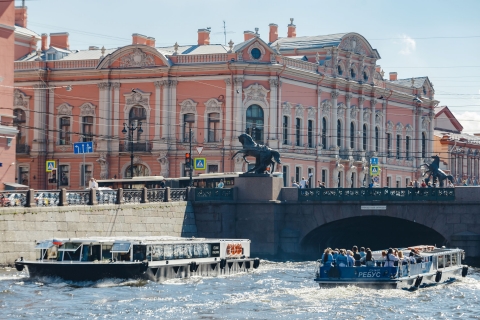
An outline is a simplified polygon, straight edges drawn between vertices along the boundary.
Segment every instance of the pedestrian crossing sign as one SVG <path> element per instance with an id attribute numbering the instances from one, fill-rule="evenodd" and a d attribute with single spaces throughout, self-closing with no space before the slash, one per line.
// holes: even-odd
<path id="1" fill-rule="evenodd" d="M 55 160 L 47 160 L 46 163 L 46 172 L 51 172 L 56 169 L 56 164 Z"/>
<path id="2" fill-rule="evenodd" d="M 370 168 L 370 175 L 373 176 L 378 176 L 380 172 L 380 170 L 379 166 L 373 165 Z"/>
<path id="3" fill-rule="evenodd" d="M 194 169 L 197 170 L 205 170 L 206 168 L 206 158 L 195 158 L 194 161 Z"/>

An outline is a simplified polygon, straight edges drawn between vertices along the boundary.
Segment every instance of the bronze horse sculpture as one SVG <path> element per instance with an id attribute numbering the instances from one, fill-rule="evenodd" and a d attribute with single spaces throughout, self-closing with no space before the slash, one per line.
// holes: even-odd
<path id="1" fill-rule="evenodd" d="M 427 169 L 423 175 L 424 178 L 426 175 L 425 182 L 428 184 L 431 176 L 432 178 L 433 183 L 434 182 L 438 179 L 440 187 L 444 187 L 444 180 L 448 180 L 453 183 L 454 183 L 454 179 L 452 175 L 447 175 L 444 171 L 439 168 L 440 164 L 440 160 L 438 155 L 431 156 L 431 158 L 434 159 L 433 162 L 429 164 L 425 163 L 423 165 L 427 167 L 428 171 Z"/>
<path id="2" fill-rule="evenodd" d="M 267 167 L 271 165 L 271 172 L 274 173 L 274 168 L 275 162 L 281 164 L 279 152 L 272 149 L 267 146 L 258 144 L 254 141 L 250 135 L 244 133 L 238 137 L 239 140 L 242 145 L 242 149 L 235 153 L 232 157 L 232 160 L 238 153 L 243 153 L 243 157 L 244 161 L 248 164 L 250 162 L 246 160 L 246 156 L 252 156 L 256 158 L 255 167 L 246 172 L 254 172 L 258 174 L 263 174 L 267 171 Z M 273 162 L 272 158 L 275 160 Z"/>

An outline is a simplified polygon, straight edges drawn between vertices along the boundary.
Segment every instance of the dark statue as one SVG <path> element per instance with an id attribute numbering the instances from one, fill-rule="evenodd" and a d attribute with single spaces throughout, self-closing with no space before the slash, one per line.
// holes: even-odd
<path id="1" fill-rule="evenodd" d="M 258 144 L 254 141 L 250 135 L 244 133 L 238 137 L 239 140 L 242 145 L 242 149 L 233 155 L 232 160 L 238 153 L 243 153 L 243 159 L 247 164 L 250 163 L 246 160 L 246 156 L 251 156 L 256 158 L 255 167 L 247 171 L 248 173 L 253 172 L 259 174 L 263 174 L 267 172 L 267 168 L 271 166 L 270 174 L 274 172 L 274 168 L 275 162 L 281 165 L 280 156 L 278 151 L 273 150 L 267 146 Z M 272 158 L 275 160 L 273 162 Z"/>
<path id="2" fill-rule="evenodd" d="M 444 187 L 444 182 L 446 179 L 453 183 L 454 179 L 452 175 L 447 175 L 444 171 L 439 168 L 440 164 L 440 160 L 438 155 L 431 156 L 431 158 L 434 159 L 432 163 L 428 164 L 426 163 L 422 164 L 428 169 L 424 172 L 423 176 L 426 184 L 428 185 L 429 181 L 430 181 L 430 177 L 432 177 L 432 181 L 433 183 L 438 179 L 440 187 Z"/>

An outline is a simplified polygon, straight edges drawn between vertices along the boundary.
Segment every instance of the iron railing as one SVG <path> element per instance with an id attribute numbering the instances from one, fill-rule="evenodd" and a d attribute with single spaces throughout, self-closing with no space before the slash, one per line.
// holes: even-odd
<path id="1" fill-rule="evenodd" d="M 164 202 L 165 198 L 165 191 L 167 191 L 163 188 L 159 189 L 147 189 L 147 200 L 150 202 Z"/>
<path id="2" fill-rule="evenodd" d="M 40 190 L 35 192 L 34 198 L 36 206 L 41 207 L 58 206 L 60 197 L 60 190 L 52 190 L 44 191 Z"/>
<path id="3" fill-rule="evenodd" d="M 117 190 L 97 190 L 96 195 L 98 204 L 116 204 L 117 202 Z"/>
<path id="4" fill-rule="evenodd" d="M 185 188 L 174 188 L 170 189 L 170 197 L 172 201 L 185 201 L 187 197 L 187 193 Z"/>
<path id="5" fill-rule="evenodd" d="M 311 189 L 298 189 L 298 199 L 300 202 L 311 201 L 455 201 L 455 188 L 313 188 Z"/>
<path id="6" fill-rule="evenodd" d="M 214 200 L 221 201 L 232 201 L 234 200 L 234 196 L 233 189 L 229 188 L 196 188 L 195 191 L 195 201 L 216 201 Z"/>
<path id="7" fill-rule="evenodd" d="M 26 203 L 26 199 L 27 191 L 11 191 L 7 192 L 0 192 L 0 206 L 3 207 L 10 207 L 17 206 L 24 207 Z"/>
<path id="8" fill-rule="evenodd" d="M 26 144 L 16 144 L 16 153 L 19 154 L 29 154 L 30 152 L 30 146 Z"/>
<path id="9" fill-rule="evenodd" d="M 124 190 L 123 191 L 123 202 L 126 203 L 141 203 L 142 197 L 142 193 L 143 191 L 139 189 L 126 189 Z"/>
<path id="10" fill-rule="evenodd" d="M 66 194 L 66 198 L 68 205 L 89 205 L 90 203 L 90 190 L 69 190 Z"/>

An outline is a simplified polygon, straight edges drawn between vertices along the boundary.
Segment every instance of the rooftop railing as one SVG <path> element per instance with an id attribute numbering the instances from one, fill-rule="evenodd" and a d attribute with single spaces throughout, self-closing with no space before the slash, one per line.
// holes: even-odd
<path id="1" fill-rule="evenodd" d="M 187 55 L 178 55 L 177 58 L 177 64 L 186 64 L 207 63 L 212 63 L 227 62 L 228 60 L 228 54 L 224 53 L 218 53 L 216 54 L 209 54 Z"/>

